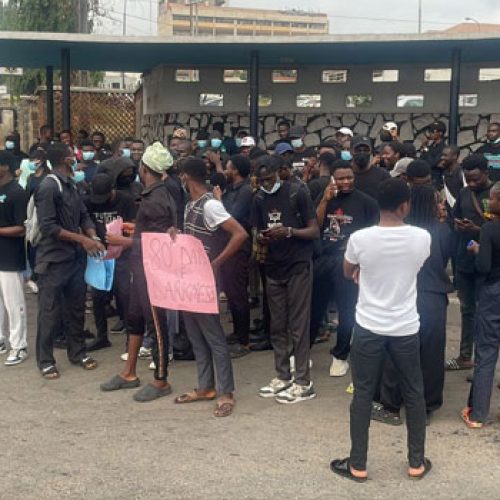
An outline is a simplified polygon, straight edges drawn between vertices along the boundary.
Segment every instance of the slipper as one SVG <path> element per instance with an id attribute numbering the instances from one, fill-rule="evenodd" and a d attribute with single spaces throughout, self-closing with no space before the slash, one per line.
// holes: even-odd
<path id="1" fill-rule="evenodd" d="M 213 391 L 212 395 L 205 395 L 198 393 L 197 389 L 193 389 L 193 392 L 185 393 L 175 398 L 174 402 L 177 404 L 193 403 L 199 401 L 210 401 L 216 399 L 216 391 Z"/>
<path id="2" fill-rule="evenodd" d="M 154 385 L 150 383 L 134 394 L 133 399 L 138 402 L 149 402 L 157 399 L 171 394 L 172 390 L 170 384 L 163 388 L 159 388 Z"/>
<path id="3" fill-rule="evenodd" d="M 98 367 L 97 366 L 97 361 L 92 358 L 91 356 L 87 355 L 82 358 L 78 363 L 83 369 L 88 370 L 93 370 Z"/>
<path id="4" fill-rule="evenodd" d="M 124 389 L 130 389 L 138 387 L 140 384 L 140 379 L 138 378 L 131 380 L 127 380 L 123 378 L 119 375 L 115 375 L 114 377 L 107 382 L 101 384 L 100 387 L 101 391 L 106 392 L 119 390 Z"/>
<path id="5" fill-rule="evenodd" d="M 424 478 L 431 470 L 432 469 L 432 465 L 431 461 L 427 458 L 424 458 L 423 464 L 424 466 L 424 471 L 418 475 L 414 475 L 408 474 L 409 479 L 414 480 L 420 480 Z"/>
<path id="6" fill-rule="evenodd" d="M 225 401 L 225 402 L 218 404 L 214 410 L 214 416 L 217 417 L 226 417 L 231 415 L 233 411 L 235 405 L 235 401 L 229 402 L 230 401 Z"/>
<path id="7" fill-rule="evenodd" d="M 472 411 L 472 407 L 465 407 L 461 412 L 461 416 L 463 421 L 464 421 L 468 428 L 473 429 L 479 429 L 483 427 L 483 423 L 478 421 L 472 420 L 471 415 Z"/>
<path id="8" fill-rule="evenodd" d="M 41 375 L 46 379 L 52 380 L 57 379 L 61 376 L 60 375 L 55 365 L 51 365 L 41 369 Z"/>
<path id="9" fill-rule="evenodd" d="M 368 477 L 360 477 L 353 475 L 351 471 L 350 461 L 349 457 L 344 459 L 336 459 L 331 462 L 330 467 L 331 471 L 340 476 L 351 480 L 359 483 L 363 483 L 367 481 Z"/>

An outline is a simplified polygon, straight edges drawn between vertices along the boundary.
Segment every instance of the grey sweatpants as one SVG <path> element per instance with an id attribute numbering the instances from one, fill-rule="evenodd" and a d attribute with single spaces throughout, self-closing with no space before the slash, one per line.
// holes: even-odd
<path id="1" fill-rule="evenodd" d="M 266 283 L 266 289 L 271 318 L 271 340 L 273 347 L 275 359 L 275 366 L 278 378 L 282 380 L 291 380 L 289 356 L 294 354 L 296 367 L 295 380 L 298 385 L 308 385 L 310 381 L 310 371 L 309 367 L 310 347 L 309 337 L 311 302 L 312 284 L 312 272 L 310 264 L 305 270 L 284 280 L 273 280 L 267 276 Z"/>
<path id="2" fill-rule="evenodd" d="M 192 345 L 196 361 L 198 374 L 198 389 L 205 390 L 216 388 L 215 377 L 216 372 L 218 385 L 217 389 L 219 393 L 228 394 L 234 392 L 234 382 L 232 366 L 229 349 L 224 332 L 221 325 L 219 315 L 194 313 L 190 312 L 183 312 L 185 326 L 188 337 Z"/>

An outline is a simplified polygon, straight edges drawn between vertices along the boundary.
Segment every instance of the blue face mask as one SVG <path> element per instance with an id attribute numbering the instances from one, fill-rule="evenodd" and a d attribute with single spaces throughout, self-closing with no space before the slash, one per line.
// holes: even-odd
<path id="1" fill-rule="evenodd" d="M 95 156 L 95 152 L 91 151 L 83 151 L 82 153 L 82 157 L 84 161 L 91 161 L 93 160 Z"/>
<path id="2" fill-rule="evenodd" d="M 207 147 L 207 141 L 205 140 L 198 140 L 197 142 L 197 146 L 202 149 Z"/>
<path id="3" fill-rule="evenodd" d="M 32 172 L 36 171 L 39 166 L 39 164 L 33 161 L 29 161 L 28 164 L 29 170 Z"/>
<path id="4" fill-rule="evenodd" d="M 131 150 L 129 148 L 126 148 L 122 149 L 122 156 L 126 158 L 130 158 L 131 156 Z"/>
<path id="5" fill-rule="evenodd" d="M 81 182 L 85 180 L 85 175 L 83 171 L 75 171 L 73 177 L 74 182 L 77 183 Z"/>
<path id="6" fill-rule="evenodd" d="M 302 147 L 303 145 L 304 144 L 302 139 L 300 138 L 295 138 L 297 139 L 292 139 L 291 142 L 292 147 L 297 149 Z"/>
<path id="7" fill-rule="evenodd" d="M 75 172 L 77 168 L 78 164 L 77 159 L 75 158 L 71 165 L 71 168 L 73 172 Z"/>
<path id="8" fill-rule="evenodd" d="M 341 159 L 345 161 L 351 161 L 352 159 L 352 155 L 350 151 L 344 150 L 342 151 L 341 152 Z"/>
<path id="9" fill-rule="evenodd" d="M 277 181 L 270 190 L 268 190 L 261 186 L 260 189 L 267 194 L 271 194 L 270 195 L 274 194 L 279 190 L 281 186 L 281 182 L 279 181 Z"/>
<path id="10" fill-rule="evenodd" d="M 237 147 L 239 148 L 241 147 L 242 139 L 243 138 L 236 138 L 235 141 Z"/>
<path id="11" fill-rule="evenodd" d="M 7 140 L 5 143 L 5 149 L 8 150 L 13 150 L 15 148 L 15 144 L 14 141 Z"/>
<path id="12" fill-rule="evenodd" d="M 222 145 L 222 141 L 221 139 L 213 138 L 215 139 L 211 139 L 211 144 L 212 148 L 218 149 Z"/>

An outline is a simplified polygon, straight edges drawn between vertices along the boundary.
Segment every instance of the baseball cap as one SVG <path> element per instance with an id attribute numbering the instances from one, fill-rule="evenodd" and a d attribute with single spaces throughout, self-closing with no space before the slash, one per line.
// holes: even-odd
<path id="1" fill-rule="evenodd" d="M 383 126 L 383 130 L 385 130 L 389 131 L 392 129 L 398 129 L 398 125 L 394 122 L 386 122 Z"/>
<path id="2" fill-rule="evenodd" d="M 290 128 L 289 135 L 290 138 L 301 138 L 306 132 L 304 127 L 300 125 L 297 125 Z"/>
<path id="3" fill-rule="evenodd" d="M 142 158 L 142 162 L 149 168 L 155 172 L 160 174 L 168 170 L 173 164 L 173 159 L 169 151 L 160 143 L 160 142 L 156 142 L 151 145 L 147 147 Z"/>
<path id="4" fill-rule="evenodd" d="M 343 127 L 338 130 L 338 133 L 345 135 L 349 135 L 351 138 L 354 135 L 351 129 L 347 127 Z"/>
<path id="5" fill-rule="evenodd" d="M 413 162 L 415 160 L 412 158 L 403 158 L 399 160 L 398 160 L 395 165 L 393 169 L 390 172 L 391 177 L 395 178 L 407 173 L 407 169 L 409 164 Z"/>
<path id="6" fill-rule="evenodd" d="M 240 147 L 255 147 L 256 145 L 254 138 L 250 136 L 246 136 L 242 138 Z"/>
<path id="7" fill-rule="evenodd" d="M 90 199 L 91 203 L 96 204 L 102 204 L 108 201 L 111 192 L 113 188 L 113 181 L 112 177 L 104 173 L 101 173 L 94 176 L 91 182 L 91 190 Z"/>
<path id="8" fill-rule="evenodd" d="M 282 155 L 286 153 L 287 152 L 292 152 L 294 151 L 291 145 L 285 142 L 280 142 L 282 143 L 278 143 L 275 148 L 275 153 L 278 155 Z"/>
<path id="9" fill-rule="evenodd" d="M 366 136 L 356 136 L 352 139 L 351 144 L 351 149 L 354 149 L 359 146 L 363 145 L 368 146 L 371 150 L 372 146 L 372 142 L 370 138 Z"/>

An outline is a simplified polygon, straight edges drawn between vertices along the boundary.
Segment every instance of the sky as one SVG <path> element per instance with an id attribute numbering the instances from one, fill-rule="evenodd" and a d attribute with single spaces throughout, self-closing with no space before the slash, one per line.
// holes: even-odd
<path id="1" fill-rule="evenodd" d="M 273 9 L 300 9 L 326 13 L 329 17 L 331 34 L 381 33 L 417 33 L 418 0 L 400 0 L 396 2 L 385 1 L 383 9 L 379 0 L 359 0 L 348 2 L 344 0 L 273 0 L 272 5 Z M 468 17 L 475 19 L 479 23 L 500 23 L 500 0 L 422 0 L 423 31 L 443 29 L 462 22 Z M 154 34 L 155 24 L 150 21 L 150 6 L 154 17 L 156 0 L 101 0 L 108 12 L 108 16 L 114 19 L 104 19 L 96 31 L 100 33 L 113 34 L 122 34 L 123 4 L 127 2 L 127 34 L 140 36 Z M 268 8 L 270 4 L 269 0 L 228 0 L 231 7 L 241 7 Z"/>

